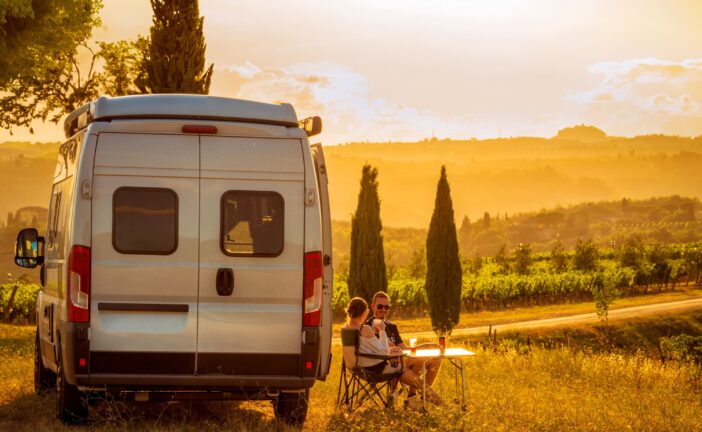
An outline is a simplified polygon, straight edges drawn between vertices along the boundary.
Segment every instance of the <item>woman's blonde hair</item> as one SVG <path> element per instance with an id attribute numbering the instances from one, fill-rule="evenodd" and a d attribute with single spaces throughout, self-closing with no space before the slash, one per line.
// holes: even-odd
<path id="1" fill-rule="evenodd" d="M 355 318 L 359 317 L 368 309 L 368 305 L 366 301 L 359 297 L 355 297 L 350 300 L 347 306 L 346 310 L 348 318 Z"/>

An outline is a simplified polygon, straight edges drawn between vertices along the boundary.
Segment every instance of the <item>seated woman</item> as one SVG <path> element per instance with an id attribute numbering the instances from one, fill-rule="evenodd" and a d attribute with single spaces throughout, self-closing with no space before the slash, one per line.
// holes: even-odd
<path id="1" fill-rule="evenodd" d="M 347 307 L 347 322 L 343 328 L 360 330 L 359 354 L 370 354 L 390 356 L 402 356 L 402 348 L 395 346 L 390 347 L 385 329 L 385 324 L 380 320 L 374 321 L 378 335 L 368 326 L 363 324 L 370 312 L 367 303 L 363 298 L 356 297 L 351 299 Z M 399 371 L 402 367 L 400 362 L 389 362 L 385 360 L 369 358 L 361 356 L 357 359 L 348 357 L 348 351 L 344 350 L 344 354 L 347 366 L 353 364 L 379 374 L 386 374 Z M 410 387 L 410 394 L 422 389 L 422 380 L 413 372 L 409 369 L 405 369 L 400 377 L 400 381 Z M 431 388 L 427 388 L 427 399 L 434 403 L 441 404 L 441 399 Z"/>

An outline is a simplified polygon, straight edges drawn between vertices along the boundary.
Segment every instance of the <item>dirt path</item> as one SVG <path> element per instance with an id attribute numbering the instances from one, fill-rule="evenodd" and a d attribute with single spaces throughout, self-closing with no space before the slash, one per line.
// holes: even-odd
<path id="1" fill-rule="evenodd" d="M 673 312 L 681 312 L 698 309 L 702 309 L 702 297 L 693 299 L 623 308 L 609 311 L 609 321 L 615 321 L 634 317 L 647 316 Z M 580 314 L 553 318 L 498 324 L 492 326 L 492 330 L 497 330 L 498 334 L 504 331 L 525 329 L 544 328 L 591 323 L 595 323 L 599 321 L 597 314 L 593 313 Z M 458 329 L 452 332 L 452 336 L 457 336 L 483 334 L 487 335 L 490 326 L 482 326 Z M 435 332 L 428 332 L 403 333 L 402 335 L 405 340 L 410 337 L 425 338 L 435 338 Z M 340 338 L 333 338 L 333 344 L 340 344 Z"/>

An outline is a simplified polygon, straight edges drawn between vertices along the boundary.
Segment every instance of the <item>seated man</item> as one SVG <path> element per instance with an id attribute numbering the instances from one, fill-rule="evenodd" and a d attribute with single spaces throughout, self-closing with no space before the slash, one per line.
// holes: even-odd
<path id="1" fill-rule="evenodd" d="M 374 329 L 373 322 L 374 319 L 379 319 L 385 322 L 385 329 L 390 345 L 398 346 L 404 350 L 410 350 L 404 343 L 397 327 L 394 323 L 387 319 L 391 307 L 389 295 L 381 291 L 373 296 L 371 307 L 372 313 L 366 320 L 366 324 Z M 426 380 L 427 388 L 431 389 L 440 369 L 441 362 L 441 358 L 433 358 L 427 361 L 427 365 Z M 407 357 L 405 360 L 405 367 L 410 369 L 417 377 L 421 377 L 423 366 L 425 359 L 413 357 Z M 440 404 L 441 400 L 436 393 L 432 391 L 427 391 L 427 399 L 434 403 Z M 419 349 L 435 349 L 439 348 L 437 344 L 423 344 L 416 347 Z M 411 387 L 410 392 L 408 396 L 408 400 L 412 400 L 415 394 Z"/>

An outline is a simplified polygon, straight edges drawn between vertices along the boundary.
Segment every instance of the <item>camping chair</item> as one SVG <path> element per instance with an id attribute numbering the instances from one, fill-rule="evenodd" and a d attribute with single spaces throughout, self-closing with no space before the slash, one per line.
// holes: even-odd
<path id="1" fill-rule="evenodd" d="M 342 348 L 344 352 L 342 358 L 342 365 L 338 390 L 337 407 L 345 405 L 349 412 L 359 408 L 367 401 L 371 401 L 379 408 L 394 409 L 394 399 L 400 377 L 404 371 L 402 366 L 399 371 L 387 374 L 375 373 L 362 367 L 357 366 L 358 358 L 362 357 L 383 360 L 398 360 L 402 364 L 402 356 L 390 356 L 359 353 L 360 330 L 354 329 L 349 329 L 341 328 L 341 334 Z"/>

